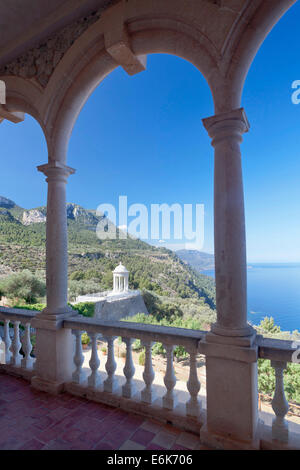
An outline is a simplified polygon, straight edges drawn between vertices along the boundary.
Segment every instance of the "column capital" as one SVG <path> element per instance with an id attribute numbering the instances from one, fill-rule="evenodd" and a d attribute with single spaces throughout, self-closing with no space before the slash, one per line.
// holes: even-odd
<path id="1" fill-rule="evenodd" d="M 212 139 L 212 146 L 215 143 L 228 138 L 229 137 L 234 137 L 238 138 L 238 140 L 242 141 L 242 134 L 249 131 L 250 125 L 245 112 L 244 108 L 239 108 L 229 112 L 223 113 L 206 118 L 202 119 L 203 124 L 209 135 Z"/>
<path id="2" fill-rule="evenodd" d="M 76 170 L 64 164 L 57 161 L 50 161 L 49 163 L 37 166 L 38 171 L 42 172 L 46 177 L 47 175 L 47 181 L 51 180 L 52 181 L 66 181 L 67 177 L 72 174 L 74 174 Z"/>

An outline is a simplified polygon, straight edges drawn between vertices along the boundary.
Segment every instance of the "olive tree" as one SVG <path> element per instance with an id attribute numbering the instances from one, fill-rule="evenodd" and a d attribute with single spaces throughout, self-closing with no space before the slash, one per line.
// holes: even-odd
<path id="1" fill-rule="evenodd" d="M 1 280 L 0 286 L 0 290 L 7 298 L 12 299 L 21 299 L 28 303 L 35 303 L 37 300 L 37 298 L 45 296 L 46 292 L 46 286 L 45 282 L 37 277 L 32 273 L 28 270 L 23 270 L 21 272 L 9 275 L 9 276 Z"/>

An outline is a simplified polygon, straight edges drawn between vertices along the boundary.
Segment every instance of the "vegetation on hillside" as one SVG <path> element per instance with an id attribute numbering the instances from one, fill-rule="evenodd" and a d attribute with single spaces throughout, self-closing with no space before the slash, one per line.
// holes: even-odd
<path id="1" fill-rule="evenodd" d="M 164 248 L 157 248 L 137 239 L 132 238 L 109 240 L 99 240 L 96 235 L 95 230 L 100 217 L 95 215 L 95 211 L 89 211 L 69 203 L 67 207 L 68 221 L 69 255 L 69 301 L 74 302 L 79 295 L 103 291 L 112 289 L 112 271 L 121 260 L 130 272 L 129 283 L 130 289 L 141 289 L 150 303 L 164 315 L 168 315 L 174 310 L 181 311 L 183 316 L 191 315 L 207 317 L 211 317 L 215 309 L 215 288 L 213 279 L 198 273 L 179 259 L 175 253 Z M 0 262 L 1 272 L 10 271 L 17 272 L 28 270 L 39 278 L 45 280 L 45 240 L 46 236 L 45 223 L 33 223 L 27 226 L 21 223 L 23 213 L 21 208 L 12 202 L 10 206 L 0 207 Z M 45 208 L 36 208 L 40 212 L 45 213 Z"/>
<path id="2" fill-rule="evenodd" d="M 78 295 L 112 289 L 112 271 L 121 260 L 130 272 L 129 285 L 130 289 L 141 289 L 149 315 L 140 314 L 125 320 L 168 326 L 207 330 L 216 317 L 215 306 L 215 290 L 214 279 L 199 273 L 183 261 L 174 253 L 164 248 L 157 248 L 133 238 L 110 240 L 98 240 L 95 231 L 98 218 L 93 211 L 87 211 L 79 206 L 68 204 L 69 268 L 69 300 L 74 301 Z M 2 207 L 0 199 L 0 260 L 1 274 L 15 272 L 0 279 L 0 294 L 10 299 L 12 305 L 27 309 L 40 310 L 44 309 L 45 283 L 45 244 L 46 236 L 45 223 L 34 223 L 26 226 L 21 223 L 24 210 L 12 202 L 2 198 Z M 288 399 L 300 403 L 299 364 L 289 364 L 284 377 Z M 272 394 L 274 390 L 274 372 L 269 361 L 259 359 L 259 392 Z M 284 339 L 300 338 L 299 332 L 284 332 L 275 324 L 273 318 L 265 318 L 257 328 L 257 332 L 266 336 Z M 82 303 L 71 306 L 84 316 L 91 317 L 94 313 L 94 303 Z M 175 350 L 175 356 L 181 358 L 187 356 L 184 348 L 178 346 Z M 156 343 L 153 349 L 154 354 L 165 354 L 161 343 Z M 141 352 L 141 364 L 144 360 L 143 349 L 137 340 L 133 347 Z M 41 212 L 45 213 L 45 208 L 38 208 Z"/>
<path id="3" fill-rule="evenodd" d="M 37 299 L 45 296 L 46 292 L 46 286 L 45 282 L 34 275 L 28 270 L 25 270 L 18 273 L 12 274 L 8 276 L 0 281 L 0 290 L 1 296 L 4 296 L 12 300 L 24 300 L 27 304 L 35 303 Z"/>
<path id="4" fill-rule="evenodd" d="M 161 318 L 159 313 L 149 315 L 139 314 L 135 316 L 124 319 L 126 321 L 167 326 L 200 330 L 206 329 L 207 325 L 200 320 L 190 317 L 183 318 L 182 315 L 175 314 L 168 318 Z M 296 404 L 300 404 L 300 364 L 288 363 L 287 368 L 284 372 L 284 380 L 286 396 L 289 401 Z M 275 388 L 275 372 L 269 360 L 263 359 L 258 359 L 258 388 L 260 393 L 267 395 L 273 396 Z M 273 319 L 266 317 L 256 329 L 261 333 L 266 327 L 269 337 L 278 337 L 277 334 L 281 332 L 279 327 L 275 325 Z M 174 349 L 174 356 L 180 359 L 187 357 L 188 355 L 183 346 L 176 346 Z M 152 350 L 153 354 L 160 354 L 165 355 L 165 349 L 161 343 L 155 343 Z M 133 346 L 135 350 L 144 351 L 140 341 L 136 340 Z M 290 335 L 289 331 L 284 333 Z M 298 331 L 296 334 L 300 337 Z"/>

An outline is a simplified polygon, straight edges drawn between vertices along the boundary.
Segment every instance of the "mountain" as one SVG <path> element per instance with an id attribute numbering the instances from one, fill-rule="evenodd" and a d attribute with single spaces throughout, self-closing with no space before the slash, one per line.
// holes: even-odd
<path id="1" fill-rule="evenodd" d="M 176 251 L 176 254 L 181 260 L 190 265 L 198 272 L 202 272 L 206 270 L 214 270 L 214 255 L 199 251 L 195 250 L 187 250 L 183 249 L 185 250 L 180 250 Z"/>
<path id="2" fill-rule="evenodd" d="M 77 204 L 69 203 L 66 207 L 67 215 L 69 247 L 69 286 L 70 296 L 75 296 L 86 293 L 97 292 L 112 288 L 112 271 L 121 260 L 130 272 L 129 282 L 132 289 L 144 289 L 158 297 L 160 301 L 165 302 L 176 308 L 193 315 L 202 315 L 210 316 L 214 315 L 215 303 L 215 294 L 214 279 L 198 273 L 190 266 L 184 262 L 173 252 L 164 248 L 157 248 L 133 237 L 101 240 L 97 238 L 96 231 L 97 224 L 101 221 L 105 226 L 111 223 L 105 216 L 96 215 L 96 211 L 86 209 Z M 0 278 L 9 273 L 27 269 L 45 276 L 46 207 L 39 207 L 32 209 L 24 209 L 8 199 L 0 197 Z"/>
<path id="3" fill-rule="evenodd" d="M 16 204 L 11 200 L 4 197 L 0 196 L 0 207 L 5 208 L 11 209 L 12 208 L 16 206 Z"/>

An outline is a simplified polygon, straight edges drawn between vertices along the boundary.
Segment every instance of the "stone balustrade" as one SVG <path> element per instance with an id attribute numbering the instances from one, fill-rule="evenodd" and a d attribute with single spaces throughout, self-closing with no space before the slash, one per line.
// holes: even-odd
<path id="1" fill-rule="evenodd" d="M 31 340 L 31 334 L 32 332 L 31 323 L 37 312 L 36 311 L 10 308 L 0 307 L 0 320 L 3 324 L 2 331 L 2 340 L 4 344 L 4 360 L 2 366 L 6 371 L 28 378 L 32 377 L 34 369 L 35 359 L 32 355 L 33 346 Z"/>
<path id="2" fill-rule="evenodd" d="M 285 418 L 289 409 L 289 405 L 285 394 L 283 376 L 284 371 L 287 367 L 287 362 L 295 362 L 294 357 L 296 356 L 297 346 L 295 342 L 277 339 L 265 338 L 261 336 L 257 336 L 257 341 L 259 353 L 259 358 L 270 360 L 271 365 L 275 372 L 275 388 L 272 403 L 272 407 L 275 415 L 272 422 L 272 439 L 281 443 L 289 443 L 289 429 L 287 420 Z"/>
<path id="3" fill-rule="evenodd" d="M 205 339 L 206 332 L 202 331 L 118 321 L 110 322 L 75 315 L 64 319 L 62 327 L 71 330 L 74 338 L 74 365 L 71 381 L 66 383 L 64 389 L 70 393 L 131 411 L 147 417 L 154 417 L 190 431 L 198 432 L 205 418 L 206 411 L 198 397 L 201 386 L 198 378 L 196 357 L 199 352 L 199 343 Z M 260 431 L 262 448 L 284 448 L 290 446 L 291 434 L 286 418 L 289 407 L 285 395 L 283 374 L 288 362 L 295 362 L 295 357 L 298 346 L 295 342 L 265 338 L 257 335 L 258 358 L 270 360 L 275 372 L 275 387 L 272 405 L 275 415 L 272 422 L 272 427 L 268 432 Z M 21 376 L 30 381 L 35 371 L 35 359 L 32 355 L 32 346 L 31 337 L 34 332 L 31 326 L 32 320 L 38 312 L 29 310 L 0 307 L 1 338 L 4 348 L 1 369 L 8 373 Z M 185 403 L 178 402 L 173 360 L 174 346 L 184 346 L 189 356 L 189 377 L 187 381 L 187 392 L 189 396 Z M 166 362 L 163 393 L 158 396 L 156 383 L 154 384 L 155 374 L 152 363 L 152 347 L 157 342 L 162 343 L 166 352 Z M 135 378 L 135 368 L 132 355 L 132 344 L 135 339 L 139 339 L 145 351 L 144 371 L 142 375 L 143 383 Z M 122 377 L 116 374 L 117 367 L 114 344 L 119 336 L 127 348 Z M 84 362 L 81 339 L 84 331 L 89 335 L 91 347 L 88 374 L 83 366 Z M 107 353 L 105 367 L 106 373 L 99 370 L 100 362 L 97 344 L 99 338 L 107 344 Z M 299 434 L 296 435 L 295 442 L 299 441 Z"/>
<path id="4" fill-rule="evenodd" d="M 197 376 L 196 357 L 199 342 L 205 336 L 205 332 L 187 329 L 149 325 L 127 322 L 110 322 L 80 317 L 74 317 L 64 320 L 64 328 L 70 328 L 75 338 L 74 368 L 72 384 L 67 384 L 67 390 L 72 393 L 86 396 L 91 399 L 95 399 L 111 405 L 123 407 L 139 413 L 157 417 L 169 422 L 181 422 L 184 428 L 199 432 L 199 426 L 201 422 L 201 405 L 198 395 L 201 386 Z M 177 406 L 177 395 L 175 390 L 176 380 L 173 361 L 173 350 L 176 345 L 184 346 L 190 357 L 190 369 L 187 387 L 189 398 L 183 406 Z M 153 384 L 155 376 L 152 363 L 152 348 L 155 342 L 162 343 L 166 352 L 166 367 L 164 379 L 165 389 L 163 394 L 159 399 Z M 138 338 L 145 349 L 145 361 L 142 388 L 137 386 L 137 382 L 134 378 L 135 370 L 132 355 L 132 342 Z M 121 337 L 126 347 L 126 354 L 123 372 L 123 385 L 119 384 L 121 378 L 116 376 L 116 370 L 117 366 L 114 354 L 114 342 L 117 337 Z M 91 354 L 89 363 L 90 371 L 87 378 L 83 370 L 84 357 L 82 351 L 81 337 L 83 332 L 87 332 L 91 341 Z M 107 358 L 105 366 L 107 375 L 104 381 L 98 371 L 100 363 L 97 348 L 97 340 L 100 336 L 107 344 Z"/>

